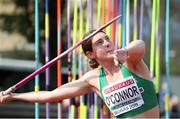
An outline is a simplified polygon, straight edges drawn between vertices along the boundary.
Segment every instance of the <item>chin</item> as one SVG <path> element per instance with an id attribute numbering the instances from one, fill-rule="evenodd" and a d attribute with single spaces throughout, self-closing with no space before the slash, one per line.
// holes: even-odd
<path id="1" fill-rule="evenodd" d="M 104 58 L 104 60 L 110 61 L 114 61 L 114 58 L 111 56 L 107 56 L 109 57 Z"/>

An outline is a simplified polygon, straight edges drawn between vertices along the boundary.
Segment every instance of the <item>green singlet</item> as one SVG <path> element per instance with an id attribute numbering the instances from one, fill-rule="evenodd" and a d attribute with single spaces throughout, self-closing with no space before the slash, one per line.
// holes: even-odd
<path id="1" fill-rule="evenodd" d="M 121 65 L 121 70 L 124 78 L 126 78 L 130 76 L 131 76 L 136 80 L 137 86 L 143 88 L 143 92 L 142 90 L 141 94 L 144 101 L 144 104 L 140 107 L 129 111 L 121 114 L 117 116 L 114 117 L 117 118 L 125 118 L 132 117 L 147 111 L 157 106 L 158 104 L 157 98 L 156 96 L 153 82 L 142 78 L 142 77 L 139 76 L 129 70 L 123 65 Z M 100 71 L 99 80 L 101 96 L 102 96 L 104 101 L 105 101 L 104 96 L 102 92 L 103 88 L 106 86 L 108 86 L 108 82 L 107 82 L 103 68 L 101 68 Z"/>

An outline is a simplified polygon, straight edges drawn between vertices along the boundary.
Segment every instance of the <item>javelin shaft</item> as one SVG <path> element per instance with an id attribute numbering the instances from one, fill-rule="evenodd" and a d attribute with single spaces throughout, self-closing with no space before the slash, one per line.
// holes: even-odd
<path id="1" fill-rule="evenodd" d="M 32 79 L 38 74 L 45 70 L 45 69 L 49 67 L 55 63 L 61 58 L 68 54 L 70 52 L 75 49 L 87 40 L 92 37 L 100 31 L 102 30 L 116 20 L 122 16 L 120 15 L 116 17 L 99 28 L 91 34 L 86 37 L 73 46 L 68 49 L 62 53 L 61 54 L 50 61 L 35 71 L 28 76 L 26 77 L 16 84 L 9 88 L 5 91 L 3 93 L 4 95 L 9 94 L 13 92 L 25 84 Z"/>

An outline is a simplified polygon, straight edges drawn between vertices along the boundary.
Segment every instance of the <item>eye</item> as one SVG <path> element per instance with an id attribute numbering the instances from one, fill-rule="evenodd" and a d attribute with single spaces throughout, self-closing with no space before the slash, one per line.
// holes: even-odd
<path id="1" fill-rule="evenodd" d="M 96 44 L 97 45 L 102 45 L 103 44 L 103 40 L 101 39 L 97 41 Z"/>
<path id="2" fill-rule="evenodd" d="M 107 35 L 105 38 L 106 41 L 110 41 L 110 39 Z"/>
<path id="3" fill-rule="evenodd" d="M 98 45 L 102 45 L 103 44 L 103 40 L 99 40 L 97 43 Z"/>

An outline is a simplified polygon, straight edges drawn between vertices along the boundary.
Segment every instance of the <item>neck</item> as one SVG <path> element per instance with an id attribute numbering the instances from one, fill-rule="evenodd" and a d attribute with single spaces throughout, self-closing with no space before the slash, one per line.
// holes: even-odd
<path id="1" fill-rule="evenodd" d="M 116 74 L 120 69 L 118 65 L 117 67 L 114 63 L 114 61 L 109 62 L 109 61 L 101 63 L 100 64 L 103 68 L 106 74 L 106 75 L 113 76 L 115 72 Z"/>

